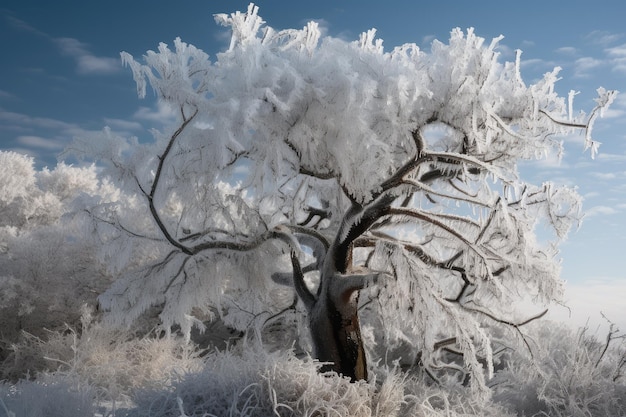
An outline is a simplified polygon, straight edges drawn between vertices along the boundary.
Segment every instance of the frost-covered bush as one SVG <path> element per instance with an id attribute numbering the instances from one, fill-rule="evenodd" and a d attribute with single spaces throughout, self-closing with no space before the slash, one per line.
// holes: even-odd
<path id="1" fill-rule="evenodd" d="M 530 337 L 534 340 L 532 352 L 532 356 L 520 352 L 511 356 L 505 369 L 499 372 L 491 383 L 495 400 L 506 405 L 519 414 L 532 415 L 538 414 L 559 417 L 572 416 L 576 417 L 591 416 L 597 417 L 626 415 L 626 342 L 624 334 L 620 335 L 612 325 L 606 336 L 595 335 L 586 327 L 574 331 L 560 323 L 547 322 L 535 324 L 530 332 Z"/>
<path id="2" fill-rule="evenodd" d="M 122 401 L 129 397 L 137 388 L 167 387 L 181 375 L 200 369 L 202 363 L 195 345 L 186 342 L 180 338 L 170 337 L 138 336 L 129 331 L 114 329 L 101 323 L 90 323 L 84 319 L 82 330 L 78 331 L 68 327 L 65 331 L 51 332 L 42 340 L 31 335 L 23 339 L 21 343 L 12 345 L 12 353 L 5 362 L 3 371 L 9 377 L 24 377 L 27 370 L 37 380 L 46 375 L 64 375 L 88 386 L 94 387 L 95 392 L 94 401 Z"/>
<path id="3" fill-rule="evenodd" d="M 61 376 L 47 376 L 35 381 L 21 381 L 13 385 L 5 383 L 0 384 L 0 417 L 91 417 L 95 415 L 94 398 L 94 390 L 90 387 L 81 383 L 77 380 Z"/>
<path id="4" fill-rule="evenodd" d="M 82 220 L 83 213 L 95 203 L 110 203 L 120 197 L 117 188 L 110 183 L 98 177 L 96 167 L 73 167 L 60 163 L 52 170 L 35 170 L 32 158 L 12 152 L 0 152 L 0 318 L 0 330 L 1 338 L 0 363 L 5 359 L 13 344 L 29 334 L 37 338 L 46 338 L 49 330 L 63 328 L 66 323 L 74 327 L 80 325 L 80 317 L 85 306 L 95 307 L 98 295 L 108 286 L 113 278 L 106 271 L 103 261 L 95 258 L 98 242 L 87 238 L 91 234 Z"/>
<path id="5" fill-rule="evenodd" d="M 308 358 L 297 359 L 291 351 L 269 352 L 257 346 L 248 346 L 237 353 L 232 351 L 217 353 L 208 356 L 204 367 L 201 371 L 185 375 L 169 389 L 151 390 L 139 392 L 133 398 L 137 408 L 129 413 L 129 417 L 202 416 L 333 416 L 378 416 L 383 417 L 404 416 L 444 416 L 451 417 L 473 415 L 506 417 L 507 413 L 498 405 L 472 397 L 471 390 L 460 386 L 439 387 L 427 385 L 421 378 L 410 378 L 387 368 L 378 368 L 372 381 L 351 383 L 349 379 L 330 374 L 323 375 L 318 372 L 320 364 Z"/>

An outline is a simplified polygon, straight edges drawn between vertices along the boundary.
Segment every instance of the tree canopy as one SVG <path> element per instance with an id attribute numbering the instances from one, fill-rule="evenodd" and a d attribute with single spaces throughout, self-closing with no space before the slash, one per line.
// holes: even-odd
<path id="1" fill-rule="evenodd" d="M 151 307 L 158 307 L 165 328 L 179 324 L 185 332 L 217 313 L 228 325 L 244 330 L 287 315 L 308 316 L 314 348 L 319 344 L 310 317 L 318 317 L 317 305 L 336 306 L 342 318 L 355 317 L 357 310 L 345 314 L 343 308 L 361 309 L 389 346 L 402 341 L 420 352 L 427 367 L 434 359 L 434 348 L 442 338 L 453 338 L 479 386 L 483 367 L 477 358 L 487 357 L 487 373 L 491 373 L 491 343 L 484 321 L 516 327 L 533 317 L 520 315 L 519 302 L 531 300 L 543 307 L 562 294 L 556 246 L 581 219 L 581 199 L 574 189 L 550 183 L 530 184 L 519 176 L 518 162 L 562 153 L 562 138 L 575 131 L 584 131 L 584 145 L 593 157 L 599 144 L 591 138 L 593 122 L 614 99 L 615 92 L 599 88 L 597 106 L 587 114 L 573 112 L 573 91 L 566 99 L 555 92 L 558 68 L 531 85 L 521 79 L 519 50 L 514 62 L 501 62 L 497 38 L 488 43 L 472 31 L 452 30 L 448 44 L 434 40 L 430 52 L 408 43 L 386 51 L 372 29 L 353 42 L 321 36 L 314 21 L 301 29 L 276 30 L 266 25 L 252 3 L 246 13 L 219 14 L 215 21 L 232 29 L 231 46 L 212 61 L 203 51 L 176 38 L 172 48 L 163 43 L 139 60 L 124 52 L 121 60 L 131 68 L 140 98 L 150 89 L 178 115 L 175 124 L 155 133 L 152 143 L 114 136 L 107 128 L 97 137 L 77 139 L 69 151 L 105 163 L 105 173 L 123 188 L 123 197 L 84 210 L 101 245 L 101 257 L 119 279 L 99 298 L 116 322 L 127 325 Z M 358 321 L 354 333 L 347 329 L 346 343 L 361 346 Z M 548 243 L 536 239 L 539 225 L 553 231 Z"/>

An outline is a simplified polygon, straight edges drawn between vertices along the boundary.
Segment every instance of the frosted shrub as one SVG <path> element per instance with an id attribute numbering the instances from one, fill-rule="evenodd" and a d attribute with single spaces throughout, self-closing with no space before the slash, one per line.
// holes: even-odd
<path id="1" fill-rule="evenodd" d="M 156 386 L 168 386 L 178 375 L 199 368 L 200 362 L 193 346 L 173 337 L 159 339 L 150 337 L 134 337 L 130 334 L 112 330 L 105 327 L 96 326 L 77 339 L 72 349 L 75 353 L 69 362 L 70 367 L 65 372 L 78 375 L 90 384 L 98 387 L 104 395 L 104 399 L 117 399 L 125 395 L 130 395 L 135 389 Z"/>
<path id="2" fill-rule="evenodd" d="M 97 296 L 111 283 L 112 275 L 105 273 L 105 261 L 97 260 L 95 254 L 99 242 L 84 238 L 90 235 L 78 213 L 84 213 L 86 208 L 96 203 L 109 204 L 117 198 L 116 187 L 100 179 L 94 166 L 78 168 L 59 163 L 53 170 L 36 171 L 32 158 L 12 152 L 0 152 L 0 310 L 2 343 L 9 347 L 0 352 L 0 361 L 4 361 L 12 343 L 20 343 L 24 331 L 38 338 L 46 338 L 49 334 L 43 329 L 56 330 L 63 327 L 65 323 L 75 327 L 80 324 L 81 309 L 84 305 L 95 306 Z"/>
<path id="3" fill-rule="evenodd" d="M 324 377 L 317 372 L 319 366 L 310 360 L 300 360 L 289 354 L 278 352 L 270 354 L 259 348 L 243 350 L 240 356 L 231 352 L 213 354 L 207 358 L 205 367 L 201 372 L 187 375 L 176 384 L 173 390 L 145 392 L 134 398 L 137 408 L 137 416 L 166 416 L 173 415 L 180 410 L 191 416 L 213 415 L 220 416 L 228 415 L 237 416 L 271 416 L 276 411 L 281 415 L 325 415 L 332 409 L 343 415 L 367 415 L 354 413 L 370 403 L 371 389 L 366 383 L 350 384 L 349 380 L 333 377 Z"/>
<path id="4" fill-rule="evenodd" d="M 0 384 L 0 417 L 94 417 L 95 409 L 93 404 L 94 390 L 88 386 L 81 384 L 75 379 L 64 377 L 56 377 L 48 376 L 35 382 L 27 381 L 22 381 L 14 385 Z"/>
<path id="5" fill-rule="evenodd" d="M 5 365 L 5 372 L 14 377 L 37 376 L 38 380 L 42 376 L 49 375 L 64 376 L 80 381 L 86 386 L 94 387 L 94 401 L 125 401 L 137 388 L 166 387 L 181 374 L 200 369 L 202 363 L 195 345 L 185 342 L 182 338 L 168 337 L 163 338 L 147 337 L 138 337 L 130 332 L 110 328 L 100 323 L 90 324 L 81 332 L 68 328 L 63 332 L 52 332 L 45 340 L 30 336 L 24 339 L 24 343 L 13 346 L 13 353 Z"/>
<path id="6" fill-rule="evenodd" d="M 461 386 L 437 387 L 429 386 L 420 379 L 401 376 L 396 369 L 377 368 L 372 381 L 352 383 L 347 379 L 331 374 L 319 374 L 318 369 L 320 364 L 308 358 L 297 359 L 292 352 L 280 352 L 268 353 L 263 348 L 249 346 L 240 352 L 223 352 L 210 355 L 202 371 L 186 375 L 170 389 L 152 390 L 140 392 L 133 398 L 137 408 L 128 414 L 133 417 L 198 416 L 343 416 L 378 416 L 383 417 L 404 416 L 445 416 L 449 417 L 473 415 L 506 417 L 507 413 L 498 405 L 473 397 L 470 390 Z"/>
<path id="7" fill-rule="evenodd" d="M 626 345 L 623 334 L 619 335 L 613 325 L 605 338 L 599 338 L 586 327 L 574 332 L 561 323 L 538 323 L 531 334 L 535 341 L 532 358 L 519 353 L 512 356 L 507 368 L 499 373 L 492 382 L 495 399 L 507 405 L 515 411 L 533 415 L 539 413 L 552 416 L 597 416 L 597 417 L 626 415 L 626 379 L 624 375 L 626 364 Z"/>

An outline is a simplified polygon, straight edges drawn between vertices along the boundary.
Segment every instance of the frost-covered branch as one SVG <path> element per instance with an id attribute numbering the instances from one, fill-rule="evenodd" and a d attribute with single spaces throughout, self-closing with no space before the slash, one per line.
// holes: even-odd
<path id="1" fill-rule="evenodd" d="M 162 174 L 164 165 L 169 155 L 176 140 L 179 136 L 198 113 L 199 109 L 196 108 L 192 115 L 190 117 L 186 117 L 183 108 L 180 109 L 183 122 L 179 127 L 172 135 L 163 153 L 158 157 L 159 161 L 149 194 L 147 196 L 151 214 L 166 239 L 174 246 L 178 248 L 183 252 L 188 254 L 192 254 L 189 248 L 182 244 L 172 236 L 167 227 L 164 223 L 155 205 L 155 197 Z"/>
<path id="2" fill-rule="evenodd" d="M 316 297 L 310 292 L 304 280 L 304 275 L 297 256 L 296 252 L 292 250 L 290 254 L 293 270 L 293 281 L 294 287 L 300 299 L 308 310 L 311 310 L 316 301 Z"/>
<path id="3" fill-rule="evenodd" d="M 74 146 L 109 163 L 107 174 L 124 184 L 129 203 L 108 208 L 100 222 L 110 234 L 101 233 L 103 260 L 115 259 L 117 279 L 102 300 L 125 322 L 158 304 L 165 325 L 180 324 L 186 332 L 195 322 L 193 311 L 216 312 L 233 327 L 244 330 L 252 317 L 271 316 L 293 306 L 294 291 L 305 307 L 318 359 L 338 364 L 332 369 L 356 379 L 367 377 L 358 316 L 358 292 L 375 283 L 380 308 L 376 312 L 390 325 L 379 332 L 386 341 L 401 340 L 423 354 L 443 336 L 455 337 L 473 382 L 479 387 L 484 381 L 478 356 L 490 356 L 489 336 L 479 316 L 503 325 L 520 327 L 507 316 L 515 299 L 529 291 L 542 302 L 558 297 L 562 289 L 555 249 L 541 246 L 534 237 L 536 222 L 546 221 L 560 241 L 580 217 L 580 198 L 573 189 L 547 183 L 536 186 L 522 181 L 517 163 L 562 150 L 559 137 L 584 128 L 586 146 L 597 147 L 589 135 L 594 122 L 614 99 L 614 92 L 600 90 L 597 105 L 584 124 L 572 118 L 573 104 L 556 95 L 557 69 L 530 86 L 521 81 L 519 55 L 514 63 L 501 63 L 495 50 L 500 37 L 487 44 L 472 31 L 453 30 L 447 43 L 436 41 L 427 52 L 410 43 L 386 52 L 372 29 L 355 42 L 329 37 L 319 43 L 320 31 L 314 23 L 300 29 L 274 30 L 261 19 L 252 3 L 246 12 L 216 15 L 217 22 L 233 29 L 230 47 L 211 62 L 204 52 L 176 38 L 173 50 L 164 44 L 145 55 L 143 64 L 122 53 L 123 62 L 130 66 L 141 97 L 149 84 L 165 107 L 179 111 L 177 124 L 167 135 L 156 131 L 154 144 L 113 137 L 109 132 Z M 305 277 L 320 280 L 315 295 L 306 286 Z M 485 312 L 469 310 L 471 302 L 485 307 Z M 143 234 L 164 239 L 136 239 Z"/>
<path id="4" fill-rule="evenodd" d="M 423 211 L 414 209 L 390 208 L 387 214 L 394 216 L 413 218 L 417 220 L 429 223 L 459 240 L 463 244 L 471 251 L 476 253 L 485 262 L 490 257 L 465 236 L 453 227 L 445 223 L 437 218 L 451 218 L 457 221 L 461 221 L 467 225 L 475 225 L 471 220 L 461 217 L 448 215 L 434 214 L 428 214 Z M 491 251 L 487 249 L 491 255 L 495 255 Z"/>

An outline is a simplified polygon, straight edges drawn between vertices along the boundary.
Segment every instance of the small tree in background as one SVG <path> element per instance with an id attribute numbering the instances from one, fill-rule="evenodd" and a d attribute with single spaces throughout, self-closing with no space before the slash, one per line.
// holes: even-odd
<path id="1" fill-rule="evenodd" d="M 538 311 L 562 294 L 555 246 L 580 219 L 580 198 L 573 189 L 548 183 L 535 185 L 520 179 L 517 162 L 562 152 L 560 137 L 581 129 L 593 156 L 598 149 L 590 134 L 594 120 L 614 99 L 614 92 L 599 89 L 598 105 L 587 115 L 573 113 L 572 103 L 554 92 L 558 68 L 530 86 L 521 79 L 519 51 L 514 62 L 500 63 L 496 50 L 500 37 L 487 45 L 471 31 L 453 30 L 448 45 L 435 41 L 429 54 L 409 43 L 385 52 L 373 29 L 353 43 L 331 37 L 321 38 L 315 22 L 299 30 L 277 31 L 265 25 L 252 3 L 247 12 L 216 16 L 217 22 L 233 29 L 230 47 L 212 63 L 203 51 L 176 39 L 172 50 L 165 44 L 143 56 L 143 64 L 124 52 L 121 58 L 132 70 L 141 98 L 149 87 L 178 115 L 175 124 L 154 134 L 155 142 L 146 144 L 114 136 L 107 129 L 99 136 L 76 141 L 71 152 L 107 162 L 107 174 L 122 185 L 128 198 L 87 210 L 111 272 L 120 277 L 99 299 L 117 324 L 129 324 L 151 307 L 158 306 L 164 327 L 179 325 L 185 333 L 216 311 L 228 325 L 241 329 L 259 327 L 294 309 L 306 315 L 314 356 L 332 370 L 354 379 L 368 378 L 358 312 L 365 302 L 378 316 L 385 343 L 408 342 L 428 367 L 442 338 L 456 345 L 477 387 L 484 387 L 484 363 L 488 375 L 492 373 L 492 347 L 483 320 L 516 327 L 534 317 L 522 317 L 516 308 L 520 301 L 536 301 Z M 551 242 L 542 244 L 534 237 L 538 224 L 553 230 Z"/>
<path id="2" fill-rule="evenodd" d="M 34 358 L 20 351 L 20 340 L 46 339 L 53 331 L 71 326 L 78 327 L 85 307 L 96 308 L 97 296 L 111 284 L 111 278 L 95 255 L 97 243 L 84 237 L 91 232 L 75 214 L 84 208 L 115 199 L 120 191 L 111 184 L 100 181 L 95 167 L 76 168 L 60 163 L 52 170 L 44 169 L 37 172 L 32 158 L 13 152 L 0 152 L 0 379 L 22 377 L 29 371 L 40 370 L 48 364 L 41 358 Z"/>

